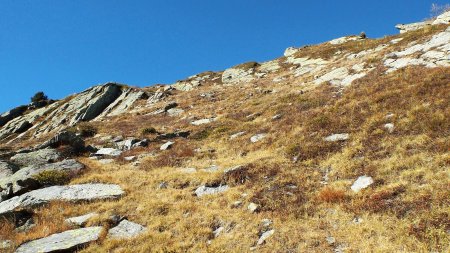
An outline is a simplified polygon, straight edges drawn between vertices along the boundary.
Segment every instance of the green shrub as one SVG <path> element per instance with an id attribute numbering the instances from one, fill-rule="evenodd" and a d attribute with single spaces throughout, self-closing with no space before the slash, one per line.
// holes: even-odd
<path id="1" fill-rule="evenodd" d="M 36 103 L 34 102 L 39 102 L 43 101 L 48 100 L 48 98 L 45 94 L 44 92 L 40 91 L 38 92 L 32 97 L 31 98 L 31 102 Z"/>
<path id="2" fill-rule="evenodd" d="M 64 171 L 54 170 L 46 170 L 48 171 L 43 171 L 33 176 L 34 179 L 39 182 L 39 184 L 47 186 L 52 185 L 61 185 L 66 184 L 70 180 L 70 176 L 68 172 Z"/>
<path id="3" fill-rule="evenodd" d="M 78 131 L 82 137 L 91 137 L 97 134 L 98 131 L 97 128 L 90 124 L 86 123 L 82 123 L 78 125 L 77 128 Z"/>
<path id="4" fill-rule="evenodd" d="M 152 127 L 147 127 L 149 128 L 145 128 L 141 130 L 141 134 L 144 135 L 150 134 L 154 134 L 158 133 L 156 129 Z"/>

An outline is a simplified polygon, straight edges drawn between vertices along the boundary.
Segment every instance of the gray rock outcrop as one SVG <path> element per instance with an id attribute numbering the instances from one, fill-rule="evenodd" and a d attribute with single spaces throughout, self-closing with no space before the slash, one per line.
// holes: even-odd
<path id="1" fill-rule="evenodd" d="M 14 174 L 19 168 L 19 167 L 9 163 L 8 162 L 0 161 L 0 179 L 8 177 Z"/>
<path id="2" fill-rule="evenodd" d="M 20 153 L 13 156 L 10 160 L 15 164 L 17 164 L 21 166 L 40 165 L 48 163 L 57 161 L 61 157 L 59 152 L 57 150 L 48 148 L 47 149 L 43 149 L 35 151 L 28 153 Z"/>
<path id="3" fill-rule="evenodd" d="M 102 232 L 103 228 L 99 226 L 95 227 L 82 228 L 71 230 L 56 234 L 51 235 L 47 237 L 35 240 L 22 244 L 16 251 L 16 253 L 33 253 L 40 252 L 38 253 L 61 252 L 69 252 L 74 250 L 91 242 L 98 240 Z"/>
<path id="4" fill-rule="evenodd" d="M 37 189 L 40 185 L 35 176 L 44 171 L 61 171 L 66 172 L 68 177 L 72 177 L 76 175 L 81 172 L 84 167 L 84 165 L 80 163 L 73 159 L 64 160 L 63 161 L 49 164 L 38 165 L 34 165 L 22 168 L 13 174 L 7 177 L 0 177 L 0 201 L 23 193 L 32 190 Z"/>
<path id="5" fill-rule="evenodd" d="M 85 226 L 88 221 L 92 218 L 98 216 L 98 214 L 94 212 L 84 215 L 70 218 L 69 218 L 65 220 L 65 222 L 71 225 L 80 226 Z"/>
<path id="6" fill-rule="evenodd" d="M 28 209 L 37 206 L 49 203 L 51 201 L 89 201 L 105 199 L 113 199 L 118 198 L 125 194 L 125 193 L 120 186 L 112 184 L 79 184 L 81 185 L 57 186 L 53 186 L 29 192 L 22 195 L 14 197 L 6 201 L 0 202 L 0 215 L 11 213 L 18 209 Z"/>

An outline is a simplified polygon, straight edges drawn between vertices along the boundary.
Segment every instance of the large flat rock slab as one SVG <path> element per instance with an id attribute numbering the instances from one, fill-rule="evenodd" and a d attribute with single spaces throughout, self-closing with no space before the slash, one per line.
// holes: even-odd
<path id="1" fill-rule="evenodd" d="M 74 250 L 88 243 L 98 240 L 101 234 L 103 228 L 98 226 L 99 227 L 91 227 L 72 230 L 67 231 L 36 240 L 25 243 L 20 246 L 16 251 L 16 253 L 33 253 L 40 252 L 38 253 L 61 252 L 66 252 Z"/>
<path id="2" fill-rule="evenodd" d="M 121 197 L 125 193 L 120 186 L 112 184 L 79 184 L 81 185 L 58 186 L 54 186 L 32 191 L 19 196 L 14 197 L 6 201 L 0 202 L 0 215 L 11 213 L 18 209 L 26 209 L 31 208 L 48 203 L 48 202 L 57 200 L 60 201 L 89 201 L 105 199 L 112 199 Z"/>

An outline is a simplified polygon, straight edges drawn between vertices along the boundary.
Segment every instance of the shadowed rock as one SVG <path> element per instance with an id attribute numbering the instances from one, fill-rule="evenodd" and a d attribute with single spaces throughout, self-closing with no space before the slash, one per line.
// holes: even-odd
<path id="1" fill-rule="evenodd" d="M 32 241 L 22 244 L 16 251 L 16 253 L 33 253 L 40 252 L 38 253 L 57 252 L 66 252 L 75 250 L 80 247 L 94 241 L 98 240 L 101 234 L 103 228 L 98 226 L 99 227 L 91 227 L 72 230 L 67 231 L 49 236 L 44 238 Z"/>

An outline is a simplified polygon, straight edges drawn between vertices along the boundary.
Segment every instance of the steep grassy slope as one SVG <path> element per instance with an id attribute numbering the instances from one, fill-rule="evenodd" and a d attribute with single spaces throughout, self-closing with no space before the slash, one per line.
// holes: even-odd
<path id="1" fill-rule="evenodd" d="M 289 65 L 267 78 L 229 86 L 206 84 L 189 91 L 172 91 L 170 96 L 151 107 L 136 112 L 87 123 L 98 131 L 98 135 L 85 139 L 88 143 L 99 146 L 108 146 L 103 137 L 118 135 L 153 138 L 156 134 L 141 130 L 153 128 L 158 132 L 191 131 L 189 138 L 175 138 L 172 149 L 159 150 L 164 141 L 152 141 L 148 147 L 128 151 L 108 165 L 84 156 L 77 158 L 89 168 L 81 177 L 74 179 L 69 183 L 105 182 L 119 184 L 127 191 L 126 196 L 116 201 L 72 204 L 56 203 L 36 210 L 37 225 L 27 234 L 14 232 L 11 224 L 4 222 L 0 228 L 0 237 L 14 240 L 17 244 L 67 229 L 62 219 L 95 211 L 101 214 L 87 225 L 102 224 L 107 226 L 107 217 L 112 214 L 120 214 L 148 227 L 147 233 L 130 240 L 113 240 L 105 238 L 79 252 L 247 252 L 255 246 L 262 233 L 274 229 L 273 235 L 254 249 L 261 252 L 448 252 L 450 248 L 450 137 L 450 67 L 436 67 L 410 66 L 387 74 L 382 55 L 378 50 L 363 60 L 372 70 L 346 87 L 324 83 L 311 85 L 312 76 L 293 76 Z M 338 52 L 355 53 L 374 48 L 397 38 L 404 38 L 401 42 L 387 49 L 385 53 L 402 49 L 413 41 L 419 43 L 448 28 L 440 26 L 378 40 L 354 41 L 335 46 L 324 44 L 307 48 L 296 56 L 329 59 Z M 213 186 L 228 185 L 229 191 L 199 198 L 193 192 L 201 185 Z M 179 117 L 151 113 L 174 100 L 184 111 Z M 357 193 L 349 189 L 354 181 L 364 175 L 372 177 L 375 183 Z M 124 160 L 127 155 L 149 154 L 137 166 Z M 348 140 L 332 142 L 324 141 L 327 136 L 344 133 L 349 135 Z M 218 117 L 212 123 L 194 126 L 191 120 Z M 224 173 L 224 169 L 243 164 L 238 173 Z M 257 134 L 266 134 L 262 140 L 252 143 L 249 138 Z M 251 202 L 259 206 L 254 214 L 246 208 Z M 203 171 L 213 165 L 220 167 L 217 171 Z M 263 225 L 263 219 L 271 219 L 272 225 Z M 213 232 L 223 226 L 222 232 L 216 237 Z M 286 77 L 279 82 L 271 81 L 277 77 Z M 195 172 L 182 170 L 186 168 L 196 168 Z M 240 132 L 244 132 L 235 138 L 229 137 Z M 27 146 L 37 140 L 27 140 Z"/>

